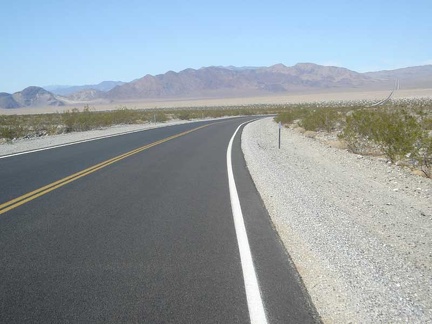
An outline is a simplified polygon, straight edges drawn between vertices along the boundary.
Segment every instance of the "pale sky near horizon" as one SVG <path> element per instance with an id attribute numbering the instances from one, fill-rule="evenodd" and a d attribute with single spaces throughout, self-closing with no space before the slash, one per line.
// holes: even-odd
<path id="1" fill-rule="evenodd" d="M 211 2 L 192 0 L 163 0 L 159 1 L 131 0 L 66 0 L 15 0 L 3 2 L 0 8 L 0 92 L 15 92 L 29 86 L 96 84 L 105 80 L 119 80 L 127 82 L 148 74 L 160 74 L 172 70 L 177 72 L 187 68 L 199 68 L 205 66 L 268 66 L 279 63 L 289 66 L 302 62 L 341 66 L 360 72 L 390 69 L 419 65 L 432 64 L 432 0 L 330 0 L 326 1 L 254 0 L 248 1 L 222 0 Z"/>

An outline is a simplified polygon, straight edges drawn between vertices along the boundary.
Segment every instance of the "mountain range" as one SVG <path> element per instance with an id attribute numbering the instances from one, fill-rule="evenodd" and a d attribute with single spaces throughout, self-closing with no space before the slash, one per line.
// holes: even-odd
<path id="1" fill-rule="evenodd" d="M 248 96 L 299 93 L 306 92 L 362 89 L 367 90 L 374 90 L 391 89 L 396 79 L 400 82 L 402 88 L 432 88 L 432 65 L 419 66 L 387 71 L 360 73 L 341 67 L 325 66 L 309 63 L 300 63 L 290 67 L 281 64 L 277 64 L 269 67 L 206 67 L 199 69 L 188 69 L 178 72 L 170 71 L 164 74 L 145 76 L 127 83 L 116 81 L 105 81 L 97 85 L 93 85 L 66 87 L 52 86 L 45 89 L 38 87 L 30 87 L 14 94 L 0 93 L 0 108 L 36 107 L 41 106 L 58 106 L 83 102 L 119 102 L 133 100 L 158 99 L 243 97 Z"/>
<path id="2" fill-rule="evenodd" d="M 100 83 L 92 85 L 72 86 L 58 85 L 46 86 L 42 87 L 46 90 L 51 92 L 56 95 L 67 96 L 81 91 L 90 90 L 95 90 L 103 92 L 106 92 L 119 85 L 125 84 L 125 82 L 119 81 L 104 81 Z"/>

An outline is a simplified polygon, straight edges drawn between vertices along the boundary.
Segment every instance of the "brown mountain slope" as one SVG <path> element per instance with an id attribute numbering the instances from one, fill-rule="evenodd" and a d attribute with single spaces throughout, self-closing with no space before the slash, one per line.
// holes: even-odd
<path id="1" fill-rule="evenodd" d="M 432 88 L 432 65 L 423 65 L 425 66 L 420 66 L 404 68 L 393 70 L 388 70 L 373 72 L 369 72 L 363 74 L 375 79 L 385 81 L 393 81 L 397 79 L 399 80 L 403 88 Z"/>
<path id="2" fill-rule="evenodd" d="M 67 99 L 75 101 L 90 101 L 104 98 L 105 96 L 105 92 L 94 89 L 86 89 L 84 90 L 78 91 L 71 94 L 66 97 Z"/>
<path id="3" fill-rule="evenodd" d="M 19 108 L 20 106 L 20 104 L 16 102 L 12 95 L 11 94 L 2 92 L 1 94 L 0 92 L 0 108 L 10 109 L 11 108 Z"/>
<path id="4" fill-rule="evenodd" d="M 114 100 L 123 99 L 163 98 L 176 97 L 195 97 L 229 95 L 245 95 L 268 94 L 277 92 L 298 91 L 303 91 L 315 89 L 338 88 L 354 88 L 373 83 L 373 78 L 344 68 L 322 66 L 308 63 L 304 63 L 290 67 L 280 64 L 269 67 L 259 68 L 237 69 L 218 67 L 207 67 L 196 70 L 188 69 L 177 73 L 172 71 L 155 76 L 147 75 L 142 78 L 120 86 L 116 87 L 107 93 L 107 97 Z"/>
<path id="5" fill-rule="evenodd" d="M 63 101 L 58 99 L 56 96 L 51 93 L 40 87 L 31 86 L 26 88 L 23 90 L 12 94 L 6 93 L 0 93 L 0 108 L 5 108 L 5 109 L 26 107 L 55 106 L 62 106 L 66 104 Z"/>
<path id="6" fill-rule="evenodd" d="M 15 101 L 22 107 L 35 106 L 63 106 L 65 103 L 59 100 L 51 93 L 40 87 L 30 86 L 19 92 L 14 93 L 12 96 Z"/>

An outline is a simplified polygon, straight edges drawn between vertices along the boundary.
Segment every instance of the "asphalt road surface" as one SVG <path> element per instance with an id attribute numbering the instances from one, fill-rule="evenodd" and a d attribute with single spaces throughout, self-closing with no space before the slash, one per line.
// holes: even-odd
<path id="1" fill-rule="evenodd" d="M 244 273 L 232 211 L 227 170 L 227 146 L 237 127 L 252 118 L 239 118 L 222 121 L 194 123 L 156 129 L 27 154 L 0 159 L 0 323 L 124 322 L 147 323 L 240 323 L 263 322 L 251 316 L 251 303 L 245 289 Z M 233 141 L 232 160 L 233 172 L 267 323 L 314 323 L 320 321 L 289 258 L 270 222 L 268 215 L 249 175 L 240 147 L 240 129 Z"/>

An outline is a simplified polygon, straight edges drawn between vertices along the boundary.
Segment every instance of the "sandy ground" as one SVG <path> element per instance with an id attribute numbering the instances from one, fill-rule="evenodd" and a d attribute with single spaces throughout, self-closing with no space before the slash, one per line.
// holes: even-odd
<path id="1" fill-rule="evenodd" d="M 231 106 L 261 104 L 275 104 L 298 103 L 332 101 L 350 101 L 367 100 L 378 101 L 384 99 L 389 95 L 391 91 L 360 91 L 340 92 L 330 91 L 319 93 L 290 94 L 254 97 L 231 98 L 219 99 L 186 99 L 164 100 L 131 101 L 119 102 L 115 102 L 107 104 L 98 104 L 88 103 L 91 108 L 97 110 L 112 110 L 121 107 L 126 107 L 132 109 L 150 109 L 173 108 L 201 107 Z M 0 114 L 20 114 L 51 113 L 60 112 L 71 109 L 75 107 L 81 109 L 85 106 L 84 102 L 61 107 L 45 107 L 29 108 L 7 109 L 0 109 Z M 398 99 L 398 98 L 427 97 L 432 98 L 432 89 L 419 89 L 403 90 L 395 91 L 393 98 Z"/>
<path id="2" fill-rule="evenodd" d="M 276 228 L 295 264 L 319 313 L 325 323 L 432 323 L 432 180 L 414 175 L 381 159 L 360 156 L 322 144 L 291 129 L 282 128 L 282 148 L 277 148 L 278 126 L 270 117 L 245 126 L 242 138 L 242 146 L 248 167 Z"/>

